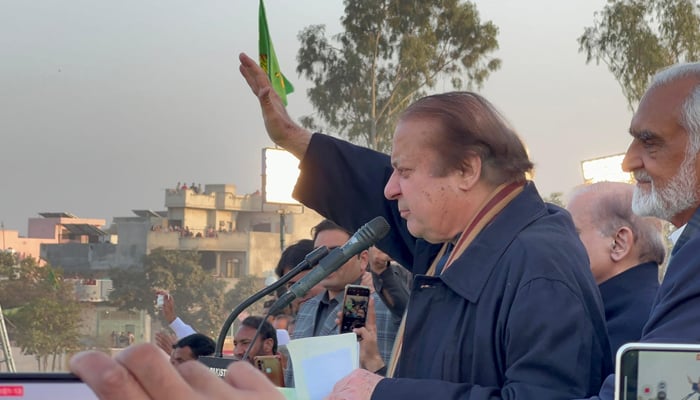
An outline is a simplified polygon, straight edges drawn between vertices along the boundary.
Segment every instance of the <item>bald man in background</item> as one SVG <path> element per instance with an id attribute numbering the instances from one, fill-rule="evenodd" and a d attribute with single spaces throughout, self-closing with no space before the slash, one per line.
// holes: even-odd
<path id="1" fill-rule="evenodd" d="M 620 346 L 628 342 L 639 341 L 642 329 L 649 316 L 654 297 L 659 287 L 659 266 L 664 262 L 665 250 L 661 232 L 661 221 L 655 218 L 636 216 L 632 210 L 633 185 L 614 182 L 601 182 L 579 187 L 572 193 L 567 209 L 572 215 L 577 230 L 589 256 L 592 273 L 598 285 L 604 304 L 605 314 L 613 357 Z"/>

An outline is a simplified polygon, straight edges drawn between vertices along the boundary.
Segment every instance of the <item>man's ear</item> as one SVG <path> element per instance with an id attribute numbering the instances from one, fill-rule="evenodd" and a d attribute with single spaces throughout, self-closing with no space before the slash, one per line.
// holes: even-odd
<path id="1" fill-rule="evenodd" d="M 618 228 L 613 238 L 610 254 L 613 261 L 618 262 L 627 257 L 632 251 L 634 247 L 634 235 L 631 229 L 626 226 Z"/>
<path id="2" fill-rule="evenodd" d="M 458 172 L 460 179 L 460 189 L 467 191 L 471 190 L 480 180 L 482 171 L 482 161 L 478 154 L 471 152 L 463 159 L 461 168 Z"/>
<path id="3" fill-rule="evenodd" d="M 358 258 L 360 263 L 364 271 L 367 267 L 369 262 L 369 254 L 368 250 L 364 250 L 358 254 Z"/>

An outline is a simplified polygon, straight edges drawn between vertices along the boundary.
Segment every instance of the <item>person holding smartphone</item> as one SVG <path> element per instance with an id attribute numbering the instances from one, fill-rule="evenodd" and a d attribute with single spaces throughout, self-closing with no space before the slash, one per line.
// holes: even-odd
<path id="1" fill-rule="evenodd" d="M 253 363 L 255 357 L 260 356 L 268 356 L 277 355 L 278 343 L 276 330 L 270 323 L 259 316 L 249 316 L 242 321 L 240 326 L 234 336 L 234 356 L 241 361 L 246 352 L 248 352 L 248 362 Z M 259 336 L 254 343 L 252 341 L 260 325 L 262 325 Z"/>
<path id="2" fill-rule="evenodd" d="M 358 255 L 353 257 L 336 271 L 332 273 L 319 283 L 326 289 L 324 291 L 301 305 L 295 325 L 293 339 L 315 336 L 323 336 L 341 333 L 336 322 L 336 314 L 341 310 L 345 296 L 346 285 L 361 285 L 367 263 L 368 251 L 364 251 Z M 375 314 L 377 322 L 377 332 L 380 351 L 383 359 L 388 362 L 398 327 L 398 323 L 386 306 L 375 293 L 370 295 L 375 299 Z M 313 228 L 314 242 L 315 247 L 325 246 L 330 250 L 343 245 L 352 235 L 346 230 L 330 220 L 323 220 Z"/>
<path id="3" fill-rule="evenodd" d="M 387 371 L 387 366 L 382 357 L 379 351 L 377 340 L 376 324 L 374 298 L 370 295 L 366 320 L 365 318 L 363 326 L 351 329 L 358 337 L 360 352 L 360 367 L 366 370 L 374 373 L 380 376 L 384 376 Z M 337 314 L 336 323 L 340 325 L 344 316 L 342 311 Z"/>
<path id="4" fill-rule="evenodd" d="M 174 336 L 167 331 L 155 332 L 155 338 L 156 344 L 168 354 L 172 352 L 173 346 L 180 340 L 186 337 L 197 333 L 195 329 L 180 319 L 175 312 L 175 303 L 174 298 L 167 290 L 156 290 L 156 306 L 160 309 L 162 314 L 170 329 L 174 332 Z"/>
<path id="5" fill-rule="evenodd" d="M 337 270 L 326 277 L 320 284 L 325 290 L 302 304 L 299 309 L 292 338 L 296 339 L 308 337 L 334 335 L 340 333 L 340 326 L 336 319 L 344 304 L 346 286 L 351 285 L 361 285 L 366 272 L 368 257 L 367 251 L 363 251 L 349 260 Z M 374 307 L 373 311 L 376 317 L 376 332 L 378 348 L 384 363 L 388 363 L 391 353 L 399 323 L 376 293 L 368 295 L 374 299 Z M 330 250 L 343 245 L 351 237 L 351 233 L 330 220 L 323 220 L 312 229 L 315 247 L 325 246 Z M 293 384 L 293 367 L 291 363 L 285 372 L 285 380 L 288 386 Z"/>
<path id="6" fill-rule="evenodd" d="M 234 356 L 241 361 L 247 352 L 248 353 L 246 361 L 254 365 L 266 375 L 276 386 L 285 387 L 283 368 L 283 363 L 282 357 L 278 352 L 278 333 L 271 323 L 259 316 L 249 316 L 242 321 L 240 326 L 234 336 Z M 253 340 L 258 329 L 260 329 L 260 333 L 253 343 Z"/>
<path id="7" fill-rule="evenodd" d="M 173 296 L 167 290 L 157 290 L 156 293 L 158 299 L 162 302 L 162 306 L 160 306 L 161 311 L 165 320 L 176 335 L 177 338 L 180 339 L 197 332 L 196 330 L 179 318 L 175 310 L 175 301 Z"/>

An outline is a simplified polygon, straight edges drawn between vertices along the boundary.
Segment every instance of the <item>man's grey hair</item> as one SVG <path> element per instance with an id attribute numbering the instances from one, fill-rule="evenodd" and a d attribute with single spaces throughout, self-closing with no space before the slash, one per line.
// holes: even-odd
<path id="1" fill-rule="evenodd" d="M 690 145 L 688 149 L 688 154 L 697 154 L 700 150 L 700 62 L 688 63 L 675 64 L 660 71 L 653 77 L 648 90 L 681 79 L 688 77 L 696 78 L 697 82 L 689 95 L 683 104 L 680 123 L 688 132 Z"/>

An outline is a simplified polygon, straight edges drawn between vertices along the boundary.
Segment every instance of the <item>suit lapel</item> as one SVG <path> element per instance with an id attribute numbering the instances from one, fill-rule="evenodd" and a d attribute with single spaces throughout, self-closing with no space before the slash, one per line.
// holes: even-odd
<path id="1" fill-rule="evenodd" d="M 321 336 L 332 335 L 338 333 L 338 326 L 335 321 L 337 317 L 337 314 L 340 309 L 340 303 L 338 303 L 328 315 L 323 323 L 320 333 Z"/>

